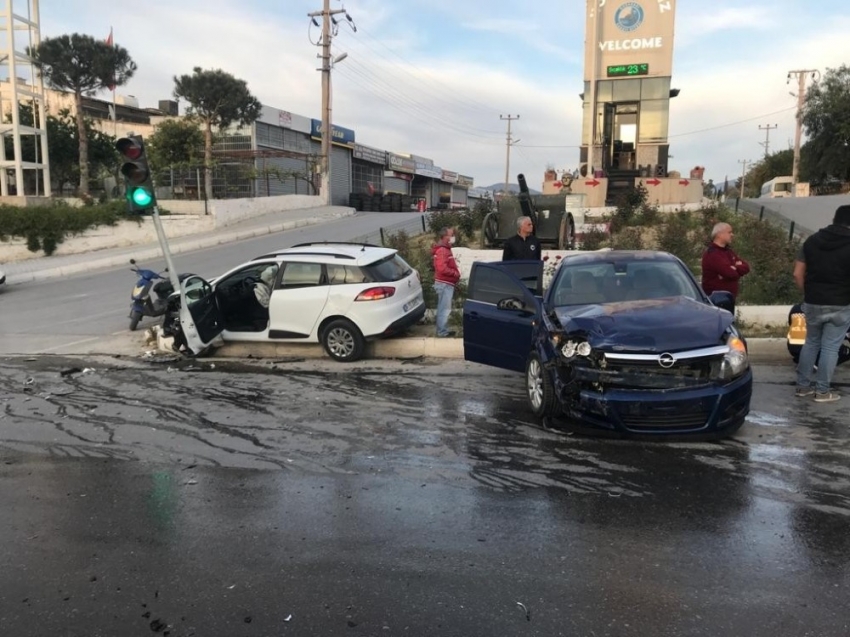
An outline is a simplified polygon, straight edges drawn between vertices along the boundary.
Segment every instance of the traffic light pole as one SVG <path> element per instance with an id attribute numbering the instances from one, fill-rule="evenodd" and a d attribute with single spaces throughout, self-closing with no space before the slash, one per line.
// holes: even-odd
<path id="1" fill-rule="evenodd" d="M 169 274 L 169 279 L 175 292 L 180 290 L 180 284 L 178 274 L 175 269 L 165 233 L 161 221 L 159 213 L 158 206 L 154 206 L 152 215 L 160 245 L 165 259 Z"/>

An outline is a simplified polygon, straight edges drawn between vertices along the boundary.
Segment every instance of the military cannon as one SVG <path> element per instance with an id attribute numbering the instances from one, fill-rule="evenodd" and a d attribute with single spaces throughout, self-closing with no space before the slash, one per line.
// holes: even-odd
<path id="1" fill-rule="evenodd" d="M 517 175 L 520 191 L 517 196 L 505 196 L 498 202 L 496 211 L 489 213 L 482 223 L 481 249 L 501 248 L 505 241 L 517 233 L 517 219 L 522 216 L 531 217 L 535 235 L 542 245 L 551 249 L 566 250 L 575 248 L 576 223 L 574 215 L 568 208 L 567 200 L 576 196 L 565 193 L 549 195 L 531 195 L 524 174 Z"/>

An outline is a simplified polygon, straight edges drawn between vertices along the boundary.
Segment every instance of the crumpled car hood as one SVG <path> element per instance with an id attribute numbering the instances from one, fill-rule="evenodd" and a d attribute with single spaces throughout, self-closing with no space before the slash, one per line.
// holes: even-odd
<path id="1" fill-rule="evenodd" d="M 702 302 L 682 297 L 556 308 L 556 317 L 566 333 L 582 331 L 593 348 L 613 352 L 656 353 L 672 352 L 716 346 L 722 343 L 722 336 L 733 321 L 733 316 L 728 312 Z"/>

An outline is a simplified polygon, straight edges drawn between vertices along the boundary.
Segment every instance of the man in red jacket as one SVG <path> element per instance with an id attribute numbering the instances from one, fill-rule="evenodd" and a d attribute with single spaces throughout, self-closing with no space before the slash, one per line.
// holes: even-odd
<path id="1" fill-rule="evenodd" d="M 460 278 L 460 273 L 452 252 L 451 247 L 455 240 L 453 228 L 443 227 L 438 234 L 438 243 L 433 246 L 431 250 L 434 268 L 434 287 L 438 300 L 436 314 L 436 337 L 449 337 L 454 336 L 456 332 L 448 330 L 448 321 L 451 310 L 454 288 Z"/>
<path id="2" fill-rule="evenodd" d="M 702 271 L 702 288 L 708 294 L 717 291 L 729 291 L 735 301 L 739 288 L 739 279 L 750 272 L 750 266 L 736 254 L 730 247 L 733 237 L 732 225 L 721 221 L 712 228 L 712 241 L 703 254 L 701 263 Z"/>

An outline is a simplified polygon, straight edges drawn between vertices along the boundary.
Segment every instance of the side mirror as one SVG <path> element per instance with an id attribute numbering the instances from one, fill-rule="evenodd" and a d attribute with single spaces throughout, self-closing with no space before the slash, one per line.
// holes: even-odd
<path id="1" fill-rule="evenodd" d="M 724 309 L 734 314 L 734 300 L 731 293 L 727 291 L 716 291 L 711 293 L 709 297 L 710 302 L 717 307 Z"/>
<path id="2" fill-rule="evenodd" d="M 497 304 L 497 309 L 502 310 L 525 310 L 526 306 L 525 302 L 518 298 L 514 297 L 508 297 L 510 298 L 501 299 Z"/>

